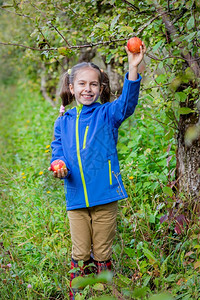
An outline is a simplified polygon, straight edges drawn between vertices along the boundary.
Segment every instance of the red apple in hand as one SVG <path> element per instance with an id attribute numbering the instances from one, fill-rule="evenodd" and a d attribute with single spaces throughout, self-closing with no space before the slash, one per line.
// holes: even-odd
<path id="1" fill-rule="evenodd" d="M 54 171 L 58 171 L 60 169 L 65 169 L 66 167 L 65 163 L 61 160 L 58 159 L 58 160 L 53 161 L 51 164 L 51 170 Z"/>
<path id="2" fill-rule="evenodd" d="M 128 50 L 133 53 L 139 53 L 140 51 L 140 46 L 142 46 L 142 41 L 137 37 L 132 37 L 134 38 L 130 38 L 127 43 Z"/>

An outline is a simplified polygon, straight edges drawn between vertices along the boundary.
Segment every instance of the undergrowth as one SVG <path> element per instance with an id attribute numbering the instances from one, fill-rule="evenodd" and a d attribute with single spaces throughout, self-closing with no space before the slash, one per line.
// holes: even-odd
<path id="1" fill-rule="evenodd" d="M 17 86 L 1 87 L 0 120 L 0 178 L 1 209 L 0 220 L 1 224 L 0 247 L 0 299 L 68 299 L 69 289 L 69 275 L 71 256 L 71 243 L 62 181 L 53 179 L 48 170 L 51 155 L 50 146 L 53 136 L 53 125 L 58 113 L 58 108 L 54 109 L 42 98 L 32 83 L 21 83 Z M 118 224 L 117 233 L 113 247 L 113 282 L 103 283 L 90 279 L 78 299 L 200 299 L 200 278 L 199 271 L 200 265 L 199 250 L 200 252 L 198 218 L 194 216 L 186 222 L 177 221 L 177 217 L 167 218 L 171 210 L 176 208 L 174 202 L 175 191 L 170 186 L 174 179 L 175 167 L 175 139 L 168 136 L 168 130 L 162 124 L 144 116 L 144 112 L 150 110 L 142 101 L 133 116 L 123 123 L 119 131 L 119 140 L 118 149 L 123 179 L 129 198 L 119 202 Z M 159 112 L 154 112 L 159 122 L 165 117 Z M 178 216 L 182 213 L 176 211 Z"/>

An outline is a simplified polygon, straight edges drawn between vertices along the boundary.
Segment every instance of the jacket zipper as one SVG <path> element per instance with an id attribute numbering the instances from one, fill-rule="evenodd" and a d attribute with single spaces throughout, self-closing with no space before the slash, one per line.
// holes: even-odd
<path id="1" fill-rule="evenodd" d="M 89 204 L 87 190 L 86 186 L 85 179 L 84 175 L 83 170 L 81 159 L 80 152 L 79 135 L 79 119 L 81 110 L 82 109 L 77 107 L 77 111 L 76 126 L 76 141 L 77 155 L 79 168 L 81 176 L 81 178 L 83 186 L 84 193 L 86 205 L 86 207 L 89 207 Z"/>
<path id="2" fill-rule="evenodd" d="M 83 149 L 85 149 L 86 145 L 87 134 L 88 132 L 89 127 L 87 124 L 85 131 L 83 143 Z"/>
<path id="3" fill-rule="evenodd" d="M 111 186 L 112 184 L 112 174 L 111 165 L 111 161 L 109 158 L 108 162 L 109 168 L 109 180 Z"/>

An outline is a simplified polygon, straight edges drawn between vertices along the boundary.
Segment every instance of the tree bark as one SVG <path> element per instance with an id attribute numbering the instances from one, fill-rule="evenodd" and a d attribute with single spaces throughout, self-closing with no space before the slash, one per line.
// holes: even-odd
<path id="1" fill-rule="evenodd" d="M 199 210 L 200 196 L 200 173 L 199 175 L 200 164 L 200 109 L 197 109 L 200 104 L 190 99 L 182 103 L 181 102 L 181 106 L 190 108 L 193 110 L 197 110 L 197 112 L 193 112 L 188 114 L 181 114 L 179 120 L 178 126 L 177 141 L 177 163 L 176 167 L 177 171 L 177 180 L 178 194 L 183 193 L 187 199 L 192 201 L 192 206 Z M 193 72 L 195 76 L 195 83 L 192 84 L 198 89 L 198 79 L 200 72 L 199 60 L 196 56 L 192 56 L 190 52 L 182 47 L 180 48 L 182 57 L 185 59 L 185 63 L 182 66 L 183 73 L 187 67 L 190 67 Z M 155 7 L 159 13 L 162 13 L 162 19 L 169 36 L 171 40 L 178 44 L 177 35 L 178 37 L 179 33 L 177 29 L 174 25 L 168 13 L 164 13 L 164 9 L 160 6 L 156 0 L 154 0 Z M 184 87 L 180 85 L 179 90 L 180 91 L 184 89 L 188 86 L 191 86 L 191 82 L 184 86 Z M 192 133 L 188 140 L 186 139 L 188 132 Z"/>
<path id="2" fill-rule="evenodd" d="M 178 127 L 177 144 L 177 173 L 178 181 L 179 193 L 184 193 L 187 199 L 194 201 L 195 207 L 199 203 L 200 197 L 200 174 L 197 172 L 200 168 L 200 123 L 196 114 L 196 117 L 193 113 L 186 115 L 180 115 L 179 123 Z M 195 139 L 186 140 L 187 129 L 192 128 L 193 132 L 196 137 Z"/>
<path id="3" fill-rule="evenodd" d="M 44 74 L 42 74 L 41 77 L 41 89 L 40 87 L 43 96 L 45 100 L 49 102 L 53 107 L 55 106 L 56 102 L 54 101 L 53 100 L 48 94 L 46 88 L 46 79 Z"/>
<path id="4" fill-rule="evenodd" d="M 117 93 L 118 94 L 116 95 L 121 94 L 122 90 L 123 83 L 123 79 L 124 77 L 116 72 L 113 67 L 112 64 L 107 64 L 106 68 L 108 69 L 106 71 L 109 77 L 110 82 L 110 86 L 112 94 L 113 94 Z"/>

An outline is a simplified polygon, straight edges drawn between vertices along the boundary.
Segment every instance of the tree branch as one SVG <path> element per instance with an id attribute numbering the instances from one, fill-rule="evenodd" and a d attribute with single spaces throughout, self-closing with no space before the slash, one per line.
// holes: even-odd
<path id="1" fill-rule="evenodd" d="M 147 56 L 157 61 L 163 61 L 168 59 L 173 58 L 186 61 L 189 62 L 187 61 L 191 62 L 200 60 L 200 57 L 198 58 L 189 59 L 184 57 L 173 56 L 173 55 L 162 58 L 158 58 L 148 53 L 146 53 Z"/>
<path id="2" fill-rule="evenodd" d="M 70 49 L 71 47 L 69 43 L 62 34 L 57 28 L 57 27 L 53 25 L 51 21 L 48 21 L 47 22 L 48 25 L 55 29 L 55 30 L 62 38 L 66 43 L 67 44 Z M 47 20 L 46 15 L 44 15 L 44 14 L 36 5 L 32 4 L 31 4 L 34 8 L 40 12 L 46 20 Z"/>
<path id="3" fill-rule="evenodd" d="M 176 23 L 179 19 L 181 19 L 188 10 L 188 9 L 184 7 L 181 11 L 174 19 L 172 22 L 172 24 Z"/>
<path id="4" fill-rule="evenodd" d="M 100 41 L 95 43 L 73 46 L 68 47 L 71 49 L 80 49 L 84 48 L 93 47 L 100 45 L 108 45 L 112 43 L 116 43 L 121 41 L 125 41 L 128 39 L 126 38 L 122 38 L 124 39 L 119 39 L 107 41 Z M 13 43 L 8 43 L 0 42 L 0 45 L 13 46 L 20 47 L 37 51 L 43 52 L 44 51 L 57 51 L 57 48 L 43 48 L 43 49 L 27 46 L 21 44 Z M 169 56 L 162 58 L 158 58 L 154 56 L 147 52 L 146 51 L 146 55 L 152 59 L 156 60 L 157 61 L 163 61 L 172 58 L 183 60 L 191 63 L 196 61 L 200 60 L 200 58 L 188 59 L 188 58 L 173 56 Z"/>
<path id="5" fill-rule="evenodd" d="M 178 31 L 171 20 L 168 16 L 168 14 L 164 12 L 162 5 L 161 7 L 157 0 L 154 0 L 155 6 L 157 10 L 161 15 L 162 13 L 162 19 L 165 25 L 165 26 L 169 33 L 171 37 L 171 39 L 175 41 L 176 43 L 177 46 L 178 44 L 178 42 L 176 37 L 178 33 Z M 191 53 L 189 52 L 186 54 L 185 55 L 184 47 L 180 47 L 181 51 L 182 58 L 186 61 L 188 65 L 193 71 L 196 76 L 199 77 L 200 69 L 198 62 L 199 58 L 198 57 L 193 59 Z"/>
<path id="6" fill-rule="evenodd" d="M 26 17 L 30 19 L 34 20 L 36 20 L 28 15 L 17 13 L 15 11 L 11 11 L 7 9 L 3 8 L 5 7 L 0 7 L 0 9 L 4 10 L 5 11 L 19 16 Z"/>
<path id="7" fill-rule="evenodd" d="M 126 0 L 123 1 L 127 4 L 131 6 L 130 7 L 134 9 L 135 10 L 140 11 L 140 9 L 128 1 Z"/>
<path id="8" fill-rule="evenodd" d="M 27 46 L 21 44 L 13 43 L 8 43 L 0 42 L 0 45 L 13 46 L 21 47 L 24 48 L 34 50 L 43 52 L 41 51 L 53 51 L 58 49 L 56 48 L 45 48 L 47 49 L 43 48 L 43 49 L 33 47 Z"/>
<path id="9" fill-rule="evenodd" d="M 98 46 L 101 45 L 105 46 L 114 43 L 123 42 L 127 40 L 127 38 L 115 39 L 110 38 L 110 40 L 106 41 L 98 41 L 95 43 L 88 43 L 86 44 L 73 46 L 69 44 L 69 43 L 58 29 L 50 22 L 49 21 L 49 25 L 53 27 L 56 31 L 63 39 L 66 43 L 70 49 L 79 49 Z M 169 20 L 166 15 L 170 13 L 165 11 L 161 10 L 160 9 L 160 13 L 155 16 L 148 21 L 140 28 L 138 30 L 135 34 L 136 37 L 138 35 L 155 20 L 161 16 L 163 17 L 164 22 L 166 22 L 166 26 L 170 33 L 170 34 L 174 33 L 175 29 L 173 25 Z M 179 57 L 171 55 L 168 56 L 163 58 L 158 58 L 154 56 L 149 53 L 146 53 L 147 56 L 157 61 L 163 61 L 172 58 L 178 59 L 186 61 L 190 66 L 192 62 L 194 62 L 200 60 L 200 58 L 191 58 L 191 56 L 185 55 Z M 34 47 L 26 46 L 21 44 L 13 43 L 8 43 L 0 42 L 0 45 L 16 46 L 25 48 L 30 49 L 36 51 L 57 51 L 57 48 L 50 48 L 52 47 L 42 49 Z M 36 9 L 40 11 L 39 9 L 32 4 L 32 6 Z"/>
<path id="10" fill-rule="evenodd" d="M 146 23 L 138 30 L 138 35 L 140 33 L 147 27 L 155 20 L 164 14 L 168 14 L 168 12 L 161 12 L 163 13 L 158 14 L 154 17 L 151 19 Z"/>
<path id="11" fill-rule="evenodd" d="M 57 27 L 54 26 L 51 22 L 52 21 L 49 21 L 49 25 L 55 29 L 57 33 L 61 36 L 68 46 L 70 49 L 71 47 L 71 45 L 69 43 L 62 34 L 57 28 Z"/>

